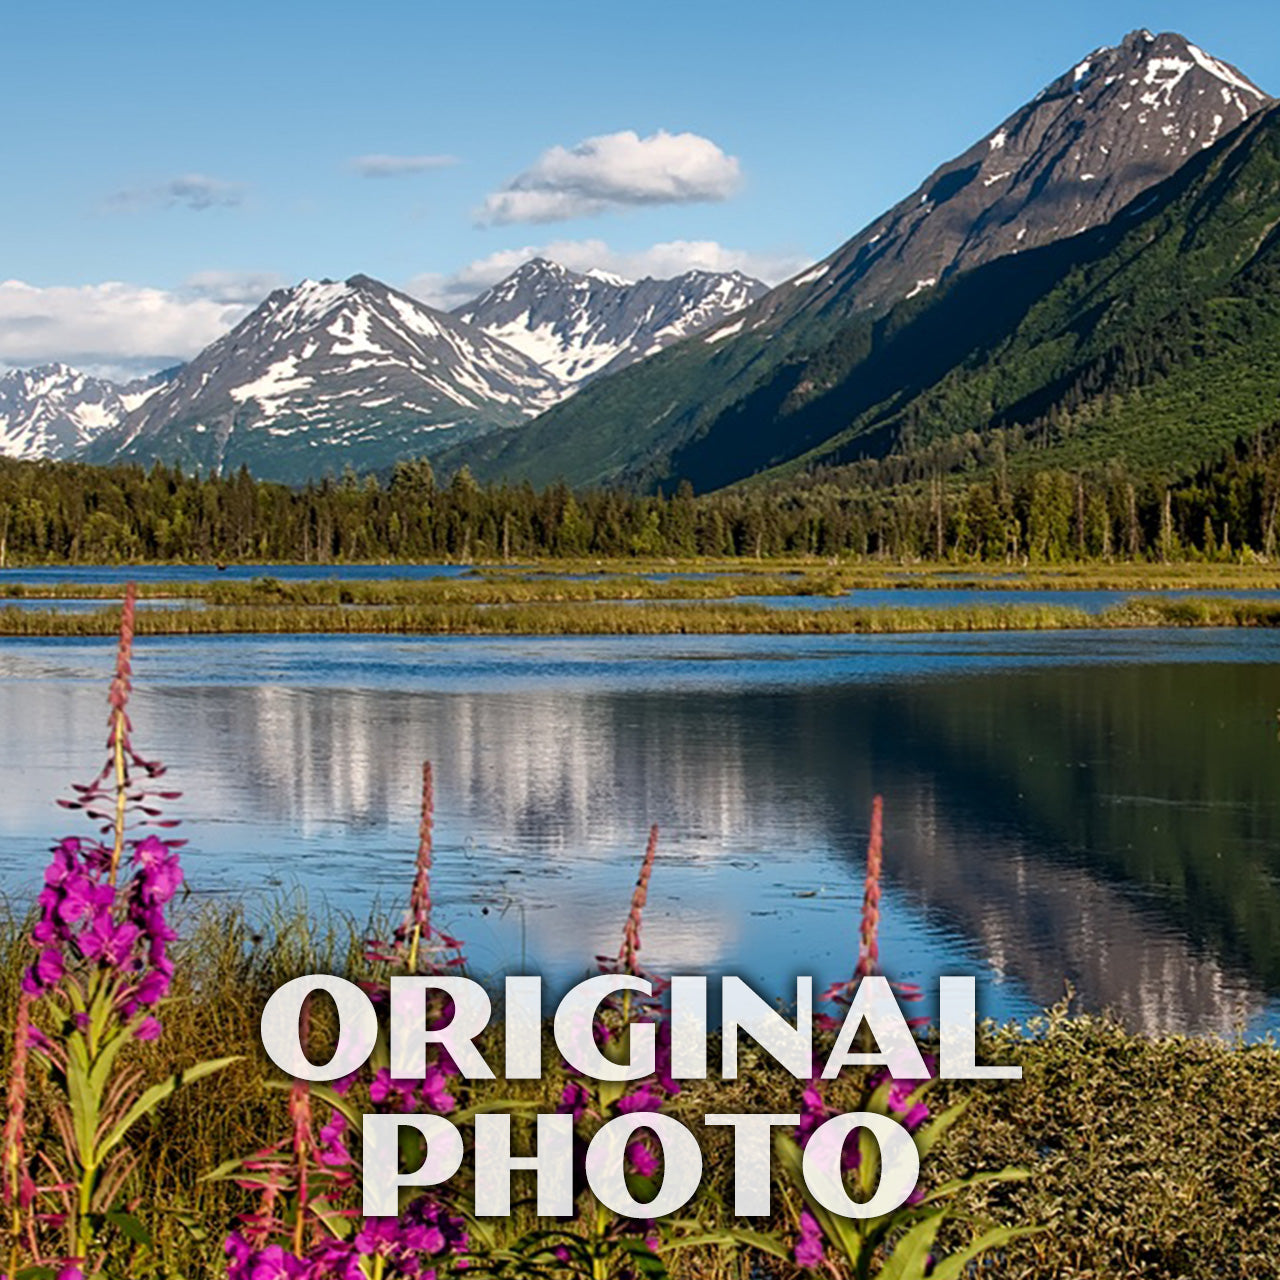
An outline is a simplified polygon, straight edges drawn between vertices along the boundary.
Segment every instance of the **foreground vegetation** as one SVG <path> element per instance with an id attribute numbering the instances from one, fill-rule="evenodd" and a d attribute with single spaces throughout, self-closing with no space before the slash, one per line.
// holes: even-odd
<path id="1" fill-rule="evenodd" d="M 889 566 L 872 561 L 790 558 L 759 561 L 703 557 L 542 560 L 520 565 L 492 564 L 458 568 L 458 573 L 423 578 L 379 576 L 388 566 L 370 563 L 359 576 L 339 577 L 333 564 L 305 569 L 306 576 L 281 578 L 266 571 L 250 579 L 227 576 L 184 581 L 182 566 L 173 566 L 174 577 L 139 583 L 137 590 L 141 600 L 193 600 L 209 605 L 394 605 L 729 599 L 740 596 L 838 596 L 854 590 L 901 590 L 904 604 L 915 589 L 1004 591 L 1280 591 L 1280 569 L 1265 563 L 1136 563 L 1094 561 L 1016 570 L 979 566 L 957 567 L 925 562 Z M 94 582 L 73 572 L 69 580 L 40 581 L 25 579 L 20 569 L 0 579 L 0 600 L 118 600 L 123 592 L 118 582 Z"/>
<path id="2" fill-rule="evenodd" d="M 967 1208 L 1002 1222 L 1045 1223 L 1053 1229 L 1012 1244 L 976 1273 L 1009 1279 L 1195 1277 L 1252 1280 L 1280 1268 L 1280 1248 L 1274 1227 L 1280 1178 L 1280 1049 L 1272 1045 L 1236 1046 L 1214 1040 L 1134 1037 L 1109 1020 L 1069 1015 L 1064 1007 L 1024 1029 L 987 1029 L 981 1053 L 1025 1068 L 1022 1084 L 948 1085 L 946 1102 L 968 1097 L 971 1107 L 938 1150 L 932 1177 L 937 1180 L 1014 1163 L 1032 1170 L 1029 1181 L 974 1189 Z M 220 1074 L 174 1096 L 140 1137 L 138 1169 L 128 1199 L 151 1244 L 117 1245 L 132 1277 L 207 1277 L 221 1274 L 223 1235 L 253 1204 L 252 1193 L 205 1176 L 225 1158 L 256 1150 L 267 1135 L 287 1130 L 287 1099 L 259 1045 L 257 1019 L 265 1000 L 281 983 L 303 972 L 369 973 L 362 944 L 368 930 L 294 902 L 265 922 L 233 908 L 189 908 L 180 919 L 174 990 L 160 1041 L 137 1048 L 135 1063 L 153 1079 L 226 1052 L 246 1055 Z M 735 1083 L 688 1083 L 670 1111 L 694 1126 L 708 1111 L 786 1111 L 795 1108 L 798 1086 L 778 1069 L 753 1069 Z M 708 1227 L 729 1225 L 730 1154 L 722 1135 L 705 1144 L 708 1179 L 696 1209 Z M 697 1280 L 745 1277 L 744 1260 L 731 1250 L 710 1249 L 670 1256 L 672 1275 Z M 20 968 L 30 957 L 15 920 L 5 930 L 2 1021 L 12 1028 Z M 551 1071 L 543 1082 L 520 1085 L 522 1095 L 553 1111 L 567 1078 Z M 861 1082 L 852 1075 L 831 1090 L 832 1105 L 852 1104 Z M 46 1096 L 37 1090 L 28 1103 L 36 1133 L 45 1125 Z M 467 1102 L 514 1091 L 515 1085 L 480 1084 Z"/>

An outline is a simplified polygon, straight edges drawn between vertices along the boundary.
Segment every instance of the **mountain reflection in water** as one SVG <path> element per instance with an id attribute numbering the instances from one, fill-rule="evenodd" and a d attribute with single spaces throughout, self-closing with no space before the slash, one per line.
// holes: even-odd
<path id="1" fill-rule="evenodd" d="M 558 641 L 407 643 L 367 640 L 148 641 L 139 657 L 138 740 L 164 757 L 183 790 L 193 887 L 249 894 L 297 884 L 356 915 L 400 902 L 412 860 L 420 760 L 435 762 L 438 806 L 437 898 L 481 972 L 526 967 L 569 981 L 616 942 L 645 831 L 656 820 L 663 832 L 645 932 L 645 962 L 659 971 L 734 971 L 779 994 L 797 973 L 841 977 L 852 962 L 870 796 L 885 794 L 887 899 L 882 953 L 890 973 L 930 984 L 938 972 L 978 972 L 990 1014 L 1021 1016 L 1060 997 L 1069 979 L 1088 1008 L 1112 1007 L 1139 1030 L 1232 1031 L 1280 1026 L 1280 813 L 1276 801 L 1280 672 L 1255 650 L 1155 652 L 1151 661 L 1090 662 L 1087 632 L 1031 665 L 981 659 L 982 637 L 933 644 L 927 664 L 902 659 L 877 671 L 875 642 L 705 647 L 674 680 L 668 668 L 616 680 L 610 660 L 658 651 L 654 641 L 595 647 Z M 27 642 L 0 645 L 1 875 L 13 891 L 35 883 L 49 834 L 75 828 L 51 806 L 69 782 L 94 772 L 109 651 L 104 644 Z M 565 676 L 564 654 L 589 655 L 590 678 Z M 765 658 L 788 667 L 786 679 L 765 681 L 753 674 Z"/>

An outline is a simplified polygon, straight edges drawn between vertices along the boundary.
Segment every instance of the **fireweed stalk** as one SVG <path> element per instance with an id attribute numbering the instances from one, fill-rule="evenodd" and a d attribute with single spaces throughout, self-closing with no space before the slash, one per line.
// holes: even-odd
<path id="1" fill-rule="evenodd" d="M 358 1139 L 363 1114 L 432 1111 L 459 1119 L 452 1087 L 460 1072 L 444 1050 L 437 1045 L 421 1081 L 392 1078 L 386 1039 L 381 1037 L 365 1070 L 325 1088 L 294 1080 L 288 1085 L 290 1134 L 275 1146 L 219 1168 L 211 1177 L 232 1177 L 241 1187 L 259 1194 L 259 1205 L 225 1241 L 228 1280 L 436 1280 L 442 1268 L 465 1267 L 469 1241 L 465 1219 L 442 1200 L 423 1194 L 405 1204 L 398 1218 L 363 1218 L 354 1203 L 359 1185 Z M 363 984 L 375 1005 L 385 1005 L 389 997 L 388 977 L 394 973 L 435 973 L 464 965 L 460 942 L 433 926 L 431 884 L 433 849 L 434 795 L 431 765 L 423 764 L 418 851 L 407 913 L 390 940 L 369 940 L 365 956 L 381 976 Z M 451 1019 L 452 1009 L 444 1001 L 432 1012 L 439 1026 Z M 300 1034 L 305 1044 L 309 1036 L 309 1017 L 304 1013 Z M 326 1121 L 317 1127 L 316 1102 L 326 1111 Z"/>
<path id="2" fill-rule="evenodd" d="M 654 1075 L 631 1082 L 608 1082 L 588 1078 L 566 1063 L 568 1079 L 556 1111 L 574 1116 L 574 1198 L 581 1206 L 575 1220 L 579 1228 L 532 1229 L 502 1249 L 491 1248 L 475 1265 L 487 1273 L 522 1280 L 532 1277 L 573 1277 L 577 1280 L 636 1280 L 667 1275 L 659 1254 L 664 1232 L 657 1222 L 616 1216 L 586 1191 L 585 1154 L 592 1137 L 607 1121 L 626 1114 L 659 1112 L 681 1087 L 671 1076 L 671 1034 L 662 996 L 670 984 L 643 968 L 640 961 L 642 919 L 658 847 L 658 826 L 651 827 L 617 955 L 596 957 L 600 973 L 635 975 L 651 983 L 651 996 L 628 991 L 604 1002 L 593 1021 L 592 1032 L 600 1052 L 620 1063 L 629 1060 L 631 1028 L 640 1022 L 656 1022 Z M 641 1202 L 652 1199 L 660 1187 L 660 1160 L 649 1140 L 639 1135 L 625 1148 L 626 1178 L 630 1193 Z"/>
<path id="3" fill-rule="evenodd" d="M 162 817 L 157 802 L 176 799 L 178 793 L 157 788 L 165 766 L 142 757 L 134 748 L 129 713 L 136 590 L 131 584 L 125 594 L 111 693 L 106 764 L 92 783 L 75 786 L 76 799 L 59 803 L 97 821 L 102 839 L 67 837 L 55 845 L 38 899 L 39 917 L 29 937 L 36 956 L 23 975 L 4 1143 L 5 1199 L 11 1214 L 10 1277 L 17 1276 L 23 1251 L 34 1265 L 62 1265 L 61 1275 L 70 1278 L 105 1258 L 107 1231 L 127 1221 L 126 1187 L 139 1157 L 127 1143 L 132 1129 L 180 1085 L 221 1069 L 235 1058 L 201 1063 L 146 1089 L 139 1069 L 128 1062 L 132 1045 L 157 1039 L 163 1030 L 157 1014 L 174 974 L 167 947 L 177 936 L 166 921 L 166 908 L 184 880 L 177 851 L 182 841 L 155 834 L 178 824 Z M 53 1089 L 51 1117 L 62 1147 L 27 1155 L 24 1142 L 25 1102 L 33 1065 L 44 1070 Z"/>
<path id="4" fill-rule="evenodd" d="M 799 1204 L 790 1251 L 774 1237 L 756 1236 L 751 1241 L 811 1272 L 820 1272 L 836 1279 L 851 1273 L 859 1280 L 872 1276 L 877 1260 L 888 1259 L 881 1274 L 899 1280 L 957 1280 L 980 1253 L 1035 1230 L 995 1228 L 982 1234 L 966 1248 L 940 1262 L 932 1254 L 933 1243 L 951 1209 L 947 1202 L 965 1188 L 982 1182 L 1019 1180 L 1027 1175 L 1012 1168 L 951 1181 L 930 1192 L 917 1185 L 902 1206 L 876 1219 L 854 1220 L 833 1213 L 813 1199 L 803 1176 L 803 1151 L 822 1124 L 836 1113 L 822 1095 L 821 1060 L 815 1060 L 812 1077 L 802 1095 L 799 1124 L 793 1138 L 781 1135 L 776 1143 L 779 1166 Z M 895 1079 L 882 1067 L 868 1074 L 857 1110 L 892 1118 L 912 1135 L 921 1159 L 964 1111 L 963 1103 L 935 1117 L 923 1097 L 932 1084 L 936 1063 L 928 1054 L 921 1055 L 930 1076 L 922 1080 Z M 862 979 L 879 973 L 879 931 L 883 856 L 883 800 L 878 795 L 873 798 L 857 959 L 852 979 L 831 986 L 821 998 L 847 1010 Z M 848 1190 L 856 1200 L 869 1200 L 879 1180 L 878 1147 L 863 1130 L 854 1130 L 845 1141 L 841 1162 Z M 893 981 L 898 1000 L 918 1001 L 923 997 L 917 985 Z M 815 1025 L 830 1032 L 845 1022 L 841 1016 L 815 1016 Z M 864 1026 L 860 1035 L 860 1050 L 874 1052 L 875 1046 Z M 926 1019 L 907 1020 L 919 1029 Z"/>

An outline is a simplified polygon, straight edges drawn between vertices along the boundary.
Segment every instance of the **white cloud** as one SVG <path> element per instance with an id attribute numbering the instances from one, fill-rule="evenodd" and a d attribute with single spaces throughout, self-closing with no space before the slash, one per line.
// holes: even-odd
<path id="1" fill-rule="evenodd" d="M 135 211 L 156 206 L 171 207 L 182 206 L 197 211 L 217 207 L 235 207 L 243 202 L 245 190 L 243 185 L 196 173 L 171 178 L 157 184 L 124 189 L 113 194 L 106 202 L 109 209 L 120 211 Z"/>
<path id="2" fill-rule="evenodd" d="M 662 130 L 644 139 L 631 130 L 586 139 L 570 149 L 557 145 L 544 152 L 532 165 L 487 198 L 477 216 L 481 224 L 540 223 L 564 220 L 631 206 L 725 200 L 737 190 L 741 179 L 739 162 L 708 139 L 692 133 L 672 134 Z"/>
<path id="3" fill-rule="evenodd" d="M 118 282 L 73 286 L 36 287 L 17 280 L 0 281 L 0 366 L 21 367 L 58 361 L 108 376 L 130 376 L 163 368 L 190 357 L 231 328 L 260 300 L 231 300 L 194 287 L 189 290 L 171 291 Z"/>
<path id="4" fill-rule="evenodd" d="M 457 157 L 447 155 L 404 155 L 368 154 L 352 158 L 350 165 L 363 178 L 386 178 L 413 175 L 459 164 Z"/>
<path id="5" fill-rule="evenodd" d="M 808 255 L 784 252 L 763 253 L 730 248 L 713 241 L 670 241 L 633 251 L 612 249 L 603 239 L 553 241 L 500 251 L 472 262 L 453 274 L 424 273 L 409 281 L 405 290 L 434 306 L 447 310 L 462 305 L 534 257 L 548 258 L 574 270 L 585 271 L 594 268 L 614 273 L 629 279 L 672 277 L 694 269 L 717 271 L 739 270 L 771 284 L 787 279 L 812 261 Z"/>

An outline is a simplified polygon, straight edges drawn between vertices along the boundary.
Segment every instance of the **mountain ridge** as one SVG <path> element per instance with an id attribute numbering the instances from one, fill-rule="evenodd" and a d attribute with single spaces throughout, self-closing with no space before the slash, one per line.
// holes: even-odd
<path id="1" fill-rule="evenodd" d="M 736 423 L 772 397 L 777 409 L 803 377 L 802 366 L 843 331 L 912 301 L 976 267 L 1071 238 L 1115 218 L 1192 159 L 1222 144 L 1230 113 L 1240 118 L 1239 128 L 1275 102 L 1232 67 L 1213 58 L 1180 36 L 1142 31 L 1084 58 L 961 154 L 940 166 L 912 193 L 815 266 L 784 283 L 726 322 L 591 387 L 537 418 L 517 436 L 507 431 L 444 455 L 445 465 L 469 465 L 479 477 L 641 486 L 690 479 L 698 486 L 728 483 L 782 462 L 817 442 L 806 439 L 792 447 L 780 422 L 771 440 L 757 430 L 752 452 L 737 458 Z M 676 464 L 681 451 L 714 438 L 720 465 L 693 475 Z M 986 171 L 1021 155 L 1016 172 Z M 832 436 L 846 424 L 833 422 Z"/>
<path id="2" fill-rule="evenodd" d="M 537 256 L 474 299 L 454 309 L 451 314 L 524 352 L 571 387 L 611 374 L 690 335 L 708 329 L 763 295 L 768 287 L 741 272 L 688 271 L 672 278 L 632 281 L 595 269 L 578 273 L 550 259 Z"/>
<path id="3" fill-rule="evenodd" d="M 0 375 L 0 456 L 28 459 L 47 458 L 58 460 L 79 456 L 97 437 L 116 427 L 160 388 L 173 370 L 122 384 L 81 372 L 59 361 L 23 369 L 14 369 Z"/>
<path id="4" fill-rule="evenodd" d="M 231 331 L 202 351 L 149 401 L 114 430 L 96 438 L 85 451 L 87 461 L 148 461 L 158 458 L 204 471 L 234 469 L 243 464 L 262 477 L 299 481 L 352 466 L 367 470 L 389 465 L 402 456 L 431 451 L 434 432 L 470 433 L 524 420 L 562 395 L 562 385 L 521 353 L 365 274 L 342 281 L 310 280 L 274 292 Z"/>

